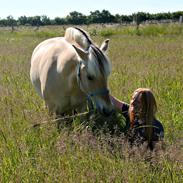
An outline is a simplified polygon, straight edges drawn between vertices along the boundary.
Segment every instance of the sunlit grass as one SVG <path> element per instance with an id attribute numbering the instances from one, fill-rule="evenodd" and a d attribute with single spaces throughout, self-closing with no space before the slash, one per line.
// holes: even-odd
<path id="1" fill-rule="evenodd" d="M 165 129 L 165 144 L 162 150 L 151 153 L 145 152 L 141 149 L 129 147 L 122 136 L 111 136 L 107 134 L 94 135 L 90 129 L 78 124 L 78 120 L 74 123 L 77 128 L 70 129 L 66 126 L 59 133 L 55 124 L 49 124 L 44 125 L 39 128 L 32 128 L 32 124 L 50 120 L 48 112 L 44 107 L 43 101 L 38 97 L 31 84 L 29 78 L 29 73 L 31 53 L 36 45 L 43 40 L 53 36 L 62 36 L 64 31 L 63 27 L 44 27 L 37 31 L 30 28 L 24 29 L 11 33 L 11 30 L 0 30 L 0 144 L 0 182 L 133 182 L 183 182 L 183 127 L 182 123 L 183 119 L 183 79 L 182 75 L 183 71 L 183 41 L 182 28 L 179 26 L 169 26 L 162 30 L 154 25 L 149 27 L 140 27 L 141 34 L 129 33 L 131 31 L 137 31 L 132 27 L 122 27 L 106 29 L 96 29 L 96 35 L 92 37 L 99 46 L 105 37 L 110 36 L 110 47 L 108 53 L 110 59 L 112 63 L 112 73 L 109 80 L 109 86 L 112 94 L 125 102 L 129 102 L 132 94 L 135 89 L 139 87 L 146 87 L 151 88 L 157 98 L 158 110 L 157 116 L 162 122 Z M 95 26 L 86 28 L 90 31 L 94 30 Z M 178 35 L 177 30 L 181 30 Z"/>

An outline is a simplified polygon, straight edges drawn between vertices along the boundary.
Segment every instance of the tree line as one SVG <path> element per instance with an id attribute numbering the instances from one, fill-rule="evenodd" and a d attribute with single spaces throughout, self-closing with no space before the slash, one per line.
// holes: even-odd
<path id="1" fill-rule="evenodd" d="M 84 24 L 87 25 L 97 23 L 130 23 L 134 21 L 138 22 L 139 23 L 145 21 L 157 20 L 157 21 L 170 19 L 173 20 L 179 20 L 180 16 L 183 16 L 183 11 L 179 11 L 170 13 L 171 12 L 165 13 L 159 13 L 153 14 L 142 12 L 135 13 L 131 15 L 118 15 L 120 14 L 113 15 L 107 10 L 101 10 L 103 11 L 95 10 L 97 11 L 92 11 L 91 10 L 90 15 L 87 16 L 79 12 L 75 11 L 69 13 L 65 18 L 57 17 L 53 19 L 51 19 L 47 16 L 46 15 L 40 16 L 33 16 L 29 17 L 25 16 L 20 16 L 17 20 L 16 18 L 15 20 L 13 16 L 8 16 L 8 17 L 4 19 L 0 19 L 0 26 L 12 26 L 10 27 L 22 25 L 26 26 L 27 25 L 34 26 L 55 25 L 68 25 L 66 24 L 80 25 Z"/>

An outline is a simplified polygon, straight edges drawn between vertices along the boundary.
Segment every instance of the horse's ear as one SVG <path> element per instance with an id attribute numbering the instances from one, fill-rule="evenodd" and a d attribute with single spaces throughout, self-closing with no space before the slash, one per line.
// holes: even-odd
<path id="1" fill-rule="evenodd" d="M 106 52 L 108 48 L 109 40 L 110 39 L 106 39 L 106 41 L 105 39 L 100 48 L 103 52 Z"/>
<path id="2" fill-rule="evenodd" d="M 73 46 L 78 54 L 81 58 L 83 61 L 87 61 L 88 59 L 88 52 L 82 49 L 77 47 L 74 45 Z"/>

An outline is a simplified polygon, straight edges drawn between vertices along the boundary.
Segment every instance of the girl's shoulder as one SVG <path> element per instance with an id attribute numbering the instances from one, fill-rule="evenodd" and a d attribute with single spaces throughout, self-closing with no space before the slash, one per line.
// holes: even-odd
<path id="1" fill-rule="evenodd" d="M 155 129 L 158 129 L 158 131 L 163 131 L 164 133 L 164 128 L 162 124 L 159 120 L 155 119 L 153 121 L 153 125 Z"/>
<path id="2" fill-rule="evenodd" d="M 164 128 L 162 124 L 159 120 L 155 119 L 153 122 L 153 127 L 154 125 L 153 131 L 154 131 L 153 135 L 153 139 L 155 140 L 159 139 L 163 139 L 164 137 Z"/>
<path id="3" fill-rule="evenodd" d="M 122 110 L 121 108 L 122 112 L 124 112 L 129 110 L 129 104 L 128 104 L 124 102 L 122 102 Z"/>

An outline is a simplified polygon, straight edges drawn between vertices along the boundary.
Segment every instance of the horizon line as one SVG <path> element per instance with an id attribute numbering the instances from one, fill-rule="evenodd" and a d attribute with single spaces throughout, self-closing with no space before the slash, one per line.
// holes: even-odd
<path id="1" fill-rule="evenodd" d="M 74 11 L 69 12 L 69 14 L 65 15 L 67 16 L 54 16 L 54 17 L 44 14 L 27 15 L 23 14 L 25 15 L 21 15 L 16 17 L 11 14 L 10 14 L 5 17 L 1 17 L 0 15 L 0 20 L 5 19 L 10 16 L 12 16 L 15 20 L 19 18 L 24 16 L 27 17 L 32 17 L 41 16 L 39 17 L 44 16 L 46 16 L 51 19 L 54 19 L 58 17 L 61 18 L 67 18 L 65 17 L 70 16 L 68 15 L 73 12 L 77 12 L 80 13 L 85 16 L 89 16 L 91 14 L 87 15 L 78 11 L 74 10 Z M 108 10 L 105 9 L 101 10 L 97 10 L 97 9 L 93 11 L 89 11 L 91 12 L 89 13 L 97 11 L 102 12 L 103 10 L 108 11 L 111 15 L 116 16 L 114 15 L 127 16 L 132 16 L 133 14 L 142 13 L 157 14 L 170 13 L 183 12 L 183 10 L 169 11 L 165 11 L 150 13 L 145 11 L 141 11 L 135 12 L 128 14 L 121 14 L 117 13 L 113 14 Z"/>

